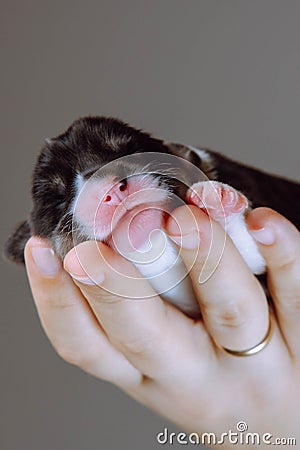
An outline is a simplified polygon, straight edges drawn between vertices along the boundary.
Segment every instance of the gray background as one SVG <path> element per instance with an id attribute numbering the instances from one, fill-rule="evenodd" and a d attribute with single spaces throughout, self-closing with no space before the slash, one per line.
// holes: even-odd
<path id="1" fill-rule="evenodd" d="M 1 41 L 1 194 L 2 198 L 1 227 L 2 241 L 16 223 L 25 217 L 30 205 L 28 192 L 30 176 L 37 153 L 45 137 L 57 135 L 76 117 L 88 114 L 100 114 L 117 116 L 158 136 L 187 143 L 206 145 L 251 164 L 297 179 L 299 174 L 300 44 L 300 1 L 244 0 L 84 1 L 32 1 L 10 0 L 1 2 L 0 27 Z M 155 435 L 168 423 L 142 407 L 108 384 L 93 378 L 60 360 L 44 335 L 37 317 L 23 270 L 1 262 L 1 347 L 1 414 L 0 447 L 4 450 L 150 449 L 159 447 L 155 442 Z"/>

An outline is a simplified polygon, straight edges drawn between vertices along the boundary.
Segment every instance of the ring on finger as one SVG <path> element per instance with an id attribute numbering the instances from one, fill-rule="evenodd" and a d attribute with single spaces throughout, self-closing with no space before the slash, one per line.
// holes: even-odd
<path id="1" fill-rule="evenodd" d="M 235 350 L 224 347 L 223 346 L 219 346 L 224 352 L 232 356 L 241 357 L 245 357 L 254 355 L 260 352 L 268 345 L 271 340 L 273 334 L 274 326 L 274 319 L 272 311 L 271 311 L 269 307 L 269 326 L 266 334 L 262 340 L 257 344 L 254 346 L 244 350 Z"/>

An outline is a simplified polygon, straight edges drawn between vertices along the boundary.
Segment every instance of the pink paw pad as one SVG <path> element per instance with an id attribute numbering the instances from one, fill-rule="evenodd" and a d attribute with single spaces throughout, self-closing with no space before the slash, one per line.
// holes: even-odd
<path id="1" fill-rule="evenodd" d="M 217 181 L 206 181 L 194 184 L 188 191 L 187 196 L 187 202 L 199 207 L 207 212 L 211 216 L 216 219 L 226 216 L 227 217 L 232 214 L 241 213 L 247 209 L 248 205 L 248 201 L 246 197 L 235 189 L 228 185 Z"/>

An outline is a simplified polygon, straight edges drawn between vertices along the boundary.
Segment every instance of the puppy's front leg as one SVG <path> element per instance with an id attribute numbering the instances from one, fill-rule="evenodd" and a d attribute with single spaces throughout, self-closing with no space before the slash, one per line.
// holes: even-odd
<path id="1" fill-rule="evenodd" d="M 228 185 L 217 181 L 205 181 L 194 184 L 189 190 L 187 194 L 187 202 L 197 206 L 204 210 L 211 218 L 211 219 L 220 223 L 226 232 L 230 237 L 253 273 L 260 274 L 265 271 L 265 262 L 259 250 L 255 241 L 249 233 L 245 221 L 245 214 L 249 207 L 248 199 L 240 192 Z"/>

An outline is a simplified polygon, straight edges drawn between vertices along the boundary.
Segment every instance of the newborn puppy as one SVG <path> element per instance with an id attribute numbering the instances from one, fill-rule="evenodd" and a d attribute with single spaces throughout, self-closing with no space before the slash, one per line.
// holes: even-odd
<path id="1" fill-rule="evenodd" d="M 200 149 L 166 142 L 155 138 L 116 119 L 101 117 L 86 117 L 75 121 L 64 133 L 55 138 L 47 140 L 39 156 L 33 173 L 32 190 L 33 207 L 28 219 L 21 224 L 6 243 L 6 257 L 16 262 L 24 262 L 24 245 L 31 235 L 35 235 L 49 239 L 58 256 L 62 259 L 73 246 L 84 241 L 94 239 L 100 240 L 126 256 L 134 254 L 138 257 L 134 261 L 145 277 L 154 278 L 176 259 L 177 254 L 170 242 L 165 238 L 164 254 L 148 263 L 139 258 L 148 250 L 151 231 L 163 228 L 166 217 L 174 207 L 184 202 L 200 207 L 213 219 L 220 223 L 232 239 L 253 273 L 259 274 L 265 271 L 264 261 L 246 227 L 244 217 L 250 202 L 253 207 L 266 206 L 273 208 L 291 220 L 299 229 L 300 219 L 295 208 L 294 199 L 300 197 L 300 185 L 276 176 L 270 175 L 230 160 L 208 149 Z M 185 291 L 175 293 L 171 288 L 165 298 L 193 316 L 196 306 L 184 303 L 192 290 L 186 279 Z M 155 288 L 161 287 L 162 277 L 157 282 L 151 281 Z"/>

